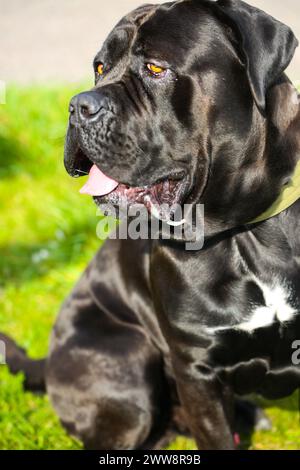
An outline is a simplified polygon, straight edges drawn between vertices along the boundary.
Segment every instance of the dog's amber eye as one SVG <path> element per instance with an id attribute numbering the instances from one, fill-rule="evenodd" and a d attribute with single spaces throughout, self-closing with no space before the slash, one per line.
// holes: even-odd
<path id="1" fill-rule="evenodd" d="M 104 65 L 103 63 L 99 63 L 97 66 L 97 72 L 99 75 L 103 75 L 104 73 Z"/>
<path id="2" fill-rule="evenodd" d="M 152 63 L 147 63 L 149 64 L 146 64 L 148 69 L 153 75 L 158 76 L 162 75 L 166 70 L 165 68 L 158 66 Z"/>

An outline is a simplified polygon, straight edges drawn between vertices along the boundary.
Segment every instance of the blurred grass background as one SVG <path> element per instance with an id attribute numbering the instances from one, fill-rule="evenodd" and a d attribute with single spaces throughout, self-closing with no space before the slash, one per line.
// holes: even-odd
<path id="1" fill-rule="evenodd" d="M 46 355 L 50 331 L 62 301 L 100 245 L 95 233 L 97 221 L 96 210 L 90 198 L 79 196 L 78 189 L 83 183 L 69 178 L 63 167 L 63 145 L 68 115 L 67 111 L 69 99 L 77 92 L 88 86 L 84 83 L 80 86 L 30 87 L 10 87 L 7 91 L 7 104 L 0 107 L 0 330 L 12 336 L 36 358 Z M 50 405 L 47 397 L 34 395 L 22 390 L 22 376 L 12 377 L 4 366 L 0 365 L 0 449 L 81 449 L 80 443 L 66 435 Z M 273 430 L 243 437 L 243 447 L 255 449 L 300 449 L 298 399 L 297 393 L 291 398 L 273 403 L 261 401 L 273 423 Z M 193 441 L 179 437 L 171 449 L 195 449 Z"/>

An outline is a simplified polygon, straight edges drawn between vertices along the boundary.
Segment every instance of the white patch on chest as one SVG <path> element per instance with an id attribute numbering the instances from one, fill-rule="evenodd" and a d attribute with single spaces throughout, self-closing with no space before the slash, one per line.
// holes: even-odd
<path id="1" fill-rule="evenodd" d="M 256 307 L 253 312 L 251 318 L 247 321 L 237 326 L 240 329 L 250 332 L 258 328 L 270 325 L 276 320 L 277 320 L 283 323 L 289 321 L 297 312 L 291 305 L 289 302 L 289 294 L 288 289 L 279 284 L 276 284 L 271 287 L 263 283 L 256 278 L 254 279 L 262 291 L 265 301 L 265 306 Z"/>

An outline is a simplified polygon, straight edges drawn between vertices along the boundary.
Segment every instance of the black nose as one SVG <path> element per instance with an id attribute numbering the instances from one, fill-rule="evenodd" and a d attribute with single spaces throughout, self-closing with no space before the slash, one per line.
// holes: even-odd
<path id="1" fill-rule="evenodd" d="M 99 93 L 92 91 L 88 92 L 81 93 L 73 97 L 70 103 L 69 110 L 70 114 L 78 119 L 82 121 L 86 121 L 95 117 L 99 112 L 101 108 L 101 98 Z"/>

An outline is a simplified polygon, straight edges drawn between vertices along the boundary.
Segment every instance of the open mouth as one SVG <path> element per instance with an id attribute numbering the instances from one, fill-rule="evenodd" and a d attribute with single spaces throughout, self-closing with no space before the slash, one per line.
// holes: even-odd
<path id="1" fill-rule="evenodd" d="M 145 206 L 150 214 L 155 217 L 172 225 L 177 225 L 184 221 L 174 222 L 174 218 L 177 206 L 182 203 L 185 190 L 186 183 L 181 174 L 176 177 L 168 178 L 151 185 L 136 187 L 129 186 L 119 182 L 107 176 L 94 164 L 89 171 L 89 178 L 85 185 L 81 188 L 80 193 L 92 196 L 98 205 L 107 204 L 109 203 L 115 206 L 122 207 L 127 207 L 135 205 L 141 205 Z"/>

